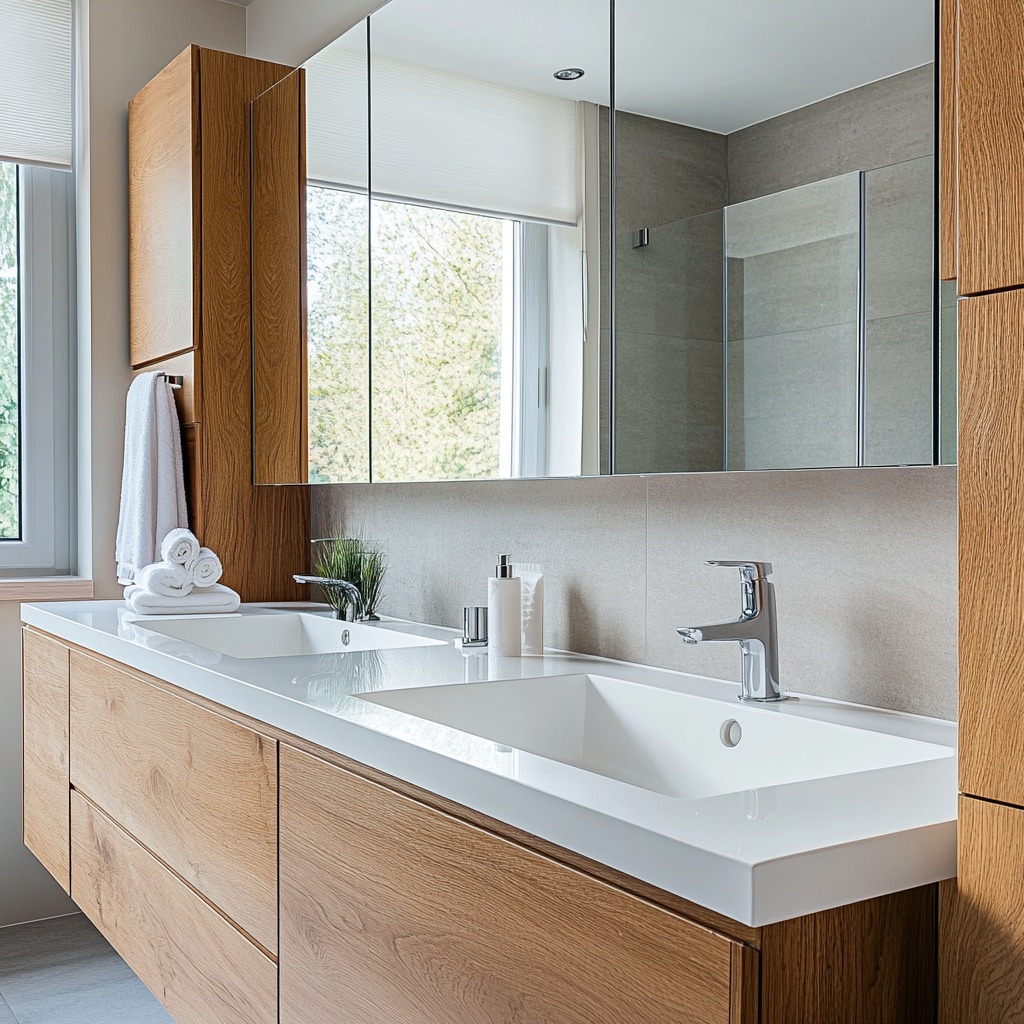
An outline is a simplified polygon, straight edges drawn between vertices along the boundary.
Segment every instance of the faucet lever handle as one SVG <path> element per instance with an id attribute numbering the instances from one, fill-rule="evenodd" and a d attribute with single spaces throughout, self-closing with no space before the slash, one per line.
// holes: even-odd
<path id="1" fill-rule="evenodd" d="M 751 582 L 768 578 L 774 572 L 771 562 L 754 561 L 707 560 L 705 564 L 711 566 L 738 568 L 744 581 Z"/>

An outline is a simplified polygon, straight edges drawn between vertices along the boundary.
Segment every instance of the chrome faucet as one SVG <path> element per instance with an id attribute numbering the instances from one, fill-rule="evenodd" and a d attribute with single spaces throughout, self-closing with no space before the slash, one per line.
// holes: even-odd
<path id="1" fill-rule="evenodd" d="M 356 585 L 347 580 L 321 577 L 310 575 L 294 574 L 293 579 L 299 584 L 319 585 L 327 589 L 333 589 L 343 592 L 349 599 L 354 618 L 359 619 L 363 617 L 364 606 L 361 591 Z M 344 619 L 344 607 L 340 601 L 335 609 L 336 618 Z"/>
<path id="2" fill-rule="evenodd" d="M 734 641 L 740 644 L 742 678 L 740 700 L 771 702 L 789 699 L 779 685 L 779 675 L 776 608 L 774 586 L 768 578 L 773 571 L 771 563 L 751 561 L 707 561 L 706 565 L 738 568 L 741 576 L 742 608 L 740 617 L 733 621 L 697 627 L 683 627 L 676 630 L 686 643 L 695 644 L 705 641 Z"/>

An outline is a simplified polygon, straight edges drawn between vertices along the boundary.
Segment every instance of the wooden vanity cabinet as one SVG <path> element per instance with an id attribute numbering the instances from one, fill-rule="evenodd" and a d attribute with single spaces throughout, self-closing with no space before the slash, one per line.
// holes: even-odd
<path id="1" fill-rule="evenodd" d="M 291 67 L 191 45 L 133 98 L 129 106 L 130 328 L 132 368 L 141 371 L 159 370 L 185 378 L 176 398 L 182 423 L 189 524 L 203 543 L 217 552 L 225 567 L 224 582 L 250 601 L 303 599 L 306 595 L 291 577 L 309 562 L 309 494 L 305 487 L 255 487 L 253 483 L 251 209 L 250 105 L 255 98 L 293 72 Z M 295 375 L 263 374 L 261 408 L 278 408 L 292 426 L 303 421 L 297 410 Z"/>
<path id="2" fill-rule="evenodd" d="M 25 631 L 23 635 L 23 842 L 61 885 L 65 892 L 70 894 L 69 715 L 69 648 L 42 634 Z"/>
<path id="3" fill-rule="evenodd" d="M 121 827 L 220 910 L 265 951 L 277 952 L 277 741 L 181 699 L 103 661 L 73 651 L 71 655 L 71 783 L 78 792 L 112 816 Z"/>
<path id="4" fill-rule="evenodd" d="M 482 1020 L 528 1024 L 863 1024 L 867 1021 L 935 1024 L 936 887 L 929 886 L 753 930 L 718 917 L 723 930 L 701 924 L 624 888 L 284 743 L 280 744 L 280 1024 L 297 1024 L 341 1018 L 353 1024 L 479 1024 Z"/>
<path id="5" fill-rule="evenodd" d="M 935 1024 L 936 886 L 928 886 L 760 928 L 749 927 L 193 694 L 30 628 L 25 631 L 26 770 L 41 781 L 26 799 L 26 837 L 41 860 L 70 890 L 70 895 L 180 1024 L 310 1024 L 339 1020 L 352 1024 L 478 1024 L 482 1021 L 551 1024 L 859 1024 L 869 1021 Z"/>

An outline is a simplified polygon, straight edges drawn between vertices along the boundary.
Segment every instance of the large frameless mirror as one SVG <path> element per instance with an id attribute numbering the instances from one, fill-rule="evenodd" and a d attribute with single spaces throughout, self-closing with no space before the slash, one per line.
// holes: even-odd
<path id="1" fill-rule="evenodd" d="M 497 0 L 393 0 L 254 103 L 254 464 L 257 483 L 439 480 L 927 464 L 955 461 L 955 298 L 939 292 L 935 271 L 934 10 L 927 0 L 703 4 L 693 0 L 616 0 L 614 15 L 606 2 L 502 4 Z M 294 409 L 260 400 L 272 373 L 296 378 Z"/>

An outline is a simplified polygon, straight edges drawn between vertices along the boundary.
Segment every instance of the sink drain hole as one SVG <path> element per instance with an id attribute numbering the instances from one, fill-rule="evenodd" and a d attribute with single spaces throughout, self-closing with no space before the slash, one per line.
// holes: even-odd
<path id="1" fill-rule="evenodd" d="M 742 737 L 742 729 L 738 721 L 734 719 L 729 719 L 722 723 L 720 730 L 720 739 L 724 746 L 732 748 L 738 745 Z"/>

